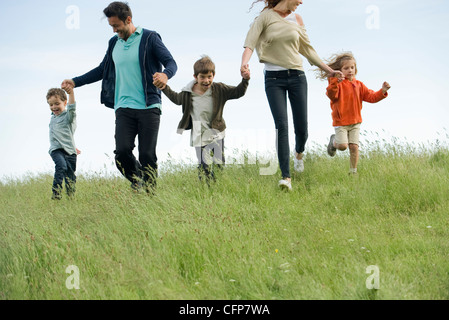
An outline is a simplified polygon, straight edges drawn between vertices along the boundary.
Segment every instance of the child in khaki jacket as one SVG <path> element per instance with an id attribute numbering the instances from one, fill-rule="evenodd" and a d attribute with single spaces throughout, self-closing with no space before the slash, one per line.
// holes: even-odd
<path id="1" fill-rule="evenodd" d="M 331 135 L 327 150 L 331 157 L 335 156 L 336 150 L 345 151 L 349 145 L 350 155 L 350 170 L 349 174 L 356 174 L 359 155 L 359 140 L 360 128 L 362 121 L 361 111 L 363 101 L 374 103 L 381 101 L 388 96 L 387 92 L 390 88 L 389 82 L 384 82 L 381 90 L 375 92 L 369 89 L 360 81 L 355 79 L 357 72 L 357 65 L 354 56 L 349 51 L 332 57 L 329 63 L 330 67 L 343 73 L 345 79 L 339 79 L 332 77 L 328 78 L 329 84 L 327 88 L 327 95 L 331 101 L 332 117 L 335 130 L 335 134 Z M 327 76 L 319 71 L 320 73 L 319 77 L 323 79 Z"/>
<path id="2" fill-rule="evenodd" d="M 199 166 L 199 177 L 201 181 L 203 172 L 209 185 L 210 178 L 215 179 L 215 175 L 211 165 L 216 164 L 220 168 L 225 164 L 224 151 L 224 143 L 226 124 L 223 118 L 223 114 L 224 106 L 227 100 L 237 99 L 243 96 L 246 92 L 249 83 L 250 75 L 249 69 L 241 72 L 243 78 L 241 83 L 236 87 L 214 82 L 215 72 L 215 65 L 208 56 L 204 56 L 194 64 L 194 80 L 187 85 L 180 93 L 175 92 L 168 86 L 161 88 L 164 94 L 175 104 L 182 105 L 183 116 L 178 126 L 178 133 L 181 134 L 186 130 L 191 130 L 191 146 L 195 147 Z"/>

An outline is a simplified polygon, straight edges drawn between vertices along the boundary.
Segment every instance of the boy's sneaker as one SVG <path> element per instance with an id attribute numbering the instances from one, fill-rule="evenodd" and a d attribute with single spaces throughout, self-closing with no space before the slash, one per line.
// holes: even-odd
<path id="1" fill-rule="evenodd" d="M 291 181 L 284 179 L 283 179 L 279 181 L 279 187 L 283 190 L 291 191 L 292 189 Z"/>
<path id="2" fill-rule="evenodd" d="M 295 157 L 294 158 L 294 169 L 295 171 L 300 173 L 304 172 L 304 161 L 303 159 L 299 160 Z"/>
<path id="3" fill-rule="evenodd" d="M 336 148 L 334 147 L 335 135 L 334 133 L 333 135 L 331 135 L 329 143 L 327 149 L 327 153 L 328 151 L 329 156 L 334 157 L 336 153 Z"/>

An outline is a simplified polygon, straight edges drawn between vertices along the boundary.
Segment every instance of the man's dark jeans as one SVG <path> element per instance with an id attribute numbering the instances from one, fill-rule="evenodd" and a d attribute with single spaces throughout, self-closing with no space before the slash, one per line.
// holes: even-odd
<path id="1" fill-rule="evenodd" d="M 290 101 L 291 106 L 296 139 L 296 146 L 295 148 L 297 153 L 303 153 L 308 137 L 308 120 L 307 103 L 308 95 L 307 80 L 304 72 L 299 70 L 287 70 L 285 71 L 267 71 L 265 75 L 265 85 L 266 93 L 277 131 L 277 147 L 279 163 L 283 178 L 290 178 L 290 151 L 288 131 L 287 93 Z"/>
<path id="2" fill-rule="evenodd" d="M 65 181 L 66 191 L 69 196 L 73 196 L 75 192 L 76 177 L 75 172 L 76 172 L 77 156 L 76 154 L 69 155 L 64 149 L 59 149 L 52 152 L 51 156 L 55 164 L 55 171 L 52 190 L 53 192 L 53 198 L 60 199 L 63 186 L 63 181 Z"/>
<path id="3" fill-rule="evenodd" d="M 156 183 L 156 179 L 158 174 L 158 170 L 156 150 L 160 123 L 161 112 L 159 108 L 155 108 L 142 110 L 133 109 L 119 108 L 116 112 L 116 126 L 115 139 L 116 143 L 115 158 L 117 167 L 124 176 L 135 186 L 139 186 L 142 182 L 147 186 L 155 187 Z M 139 161 L 134 157 L 133 152 L 135 145 L 136 136 L 138 136 L 138 141 Z"/>

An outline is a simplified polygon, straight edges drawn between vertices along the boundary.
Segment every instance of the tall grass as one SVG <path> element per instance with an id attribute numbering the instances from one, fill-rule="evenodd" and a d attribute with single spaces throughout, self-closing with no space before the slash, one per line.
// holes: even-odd
<path id="1" fill-rule="evenodd" d="M 51 176 L 41 176 L 0 184 L 0 299 L 150 299 L 154 300 L 191 299 L 294 299 L 449 299 L 449 270 L 448 265 L 449 239 L 449 150 L 441 146 L 426 150 L 382 142 L 384 146 L 368 144 L 362 153 L 357 177 L 348 176 L 349 156 L 341 153 L 335 158 L 328 158 L 321 147 L 312 148 L 305 158 L 306 172 L 293 175 L 293 192 L 286 193 L 277 188 L 278 175 L 261 177 L 258 165 L 229 165 L 217 175 L 217 181 L 209 187 L 198 180 L 196 169 L 189 165 L 165 163 L 155 196 L 134 193 L 124 179 L 117 177 L 102 178 L 100 173 L 79 177 L 75 200 L 50 201 Z M 80 290 L 68 290 L 66 268 L 72 265 L 79 267 Z M 367 266 L 378 266 L 380 286 L 377 290 L 367 288 Z"/>

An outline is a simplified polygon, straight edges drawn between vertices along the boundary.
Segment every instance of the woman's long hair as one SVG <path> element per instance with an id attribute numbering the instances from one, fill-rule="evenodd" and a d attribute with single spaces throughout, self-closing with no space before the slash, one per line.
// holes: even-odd
<path id="1" fill-rule="evenodd" d="M 274 8 L 278 3 L 282 1 L 283 0 L 257 0 L 253 2 L 250 9 L 251 10 L 256 3 L 263 2 L 265 3 L 265 8 L 261 11 L 268 9 Z"/>

